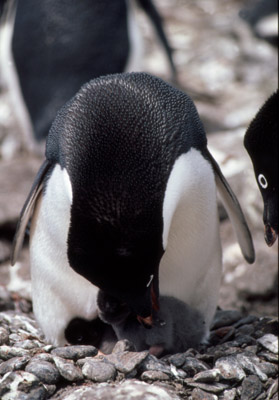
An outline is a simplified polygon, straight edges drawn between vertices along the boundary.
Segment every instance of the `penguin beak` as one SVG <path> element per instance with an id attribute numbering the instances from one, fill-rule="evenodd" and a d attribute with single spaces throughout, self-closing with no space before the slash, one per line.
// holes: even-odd
<path id="1" fill-rule="evenodd" d="M 273 245 L 277 238 L 277 234 L 275 230 L 267 223 L 265 226 L 265 240 L 268 246 L 271 247 Z"/>
<path id="2" fill-rule="evenodd" d="M 137 319 L 143 326 L 147 328 L 151 328 L 153 324 L 153 319 L 152 315 L 150 315 L 147 317 L 145 317 L 145 318 L 138 315 L 137 318 Z M 153 311 L 158 312 L 159 310 L 159 306 L 157 297 L 155 292 L 153 283 L 152 282 L 151 291 L 151 298 L 152 310 L 155 310 Z"/>
<path id="3" fill-rule="evenodd" d="M 142 317 L 138 315 L 137 318 L 138 322 L 146 328 L 151 328 L 152 326 L 153 321 L 152 316 L 151 314 L 150 316 L 143 318 L 145 317 Z"/>

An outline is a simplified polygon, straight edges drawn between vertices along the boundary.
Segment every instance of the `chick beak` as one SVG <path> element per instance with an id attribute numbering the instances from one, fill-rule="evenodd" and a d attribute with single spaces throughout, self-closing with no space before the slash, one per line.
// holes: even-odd
<path id="1" fill-rule="evenodd" d="M 277 234 L 275 230 L 269 225 L 271 224 L 266 224 L 265 227 L 265 240 L 268 246 L 271 247 L 273 245 L 277 238 Z"/>

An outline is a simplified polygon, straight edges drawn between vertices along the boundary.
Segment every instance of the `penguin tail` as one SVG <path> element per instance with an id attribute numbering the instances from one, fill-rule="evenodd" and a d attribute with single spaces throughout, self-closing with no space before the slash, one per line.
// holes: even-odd
<path id="1" fill-rule="evenodd" d="M 25 202 L 20 214 L 13 242 L 11 253 L 11 266 L 15 265 L 20 253 L 22 246 L 27 226 L 32 215 L 37 201 L 43 189 L 43 185 L 45 177 L 50 168 L 52 164 L 47 160 L 45 160 L 38 172 L 29 194 Z"/>
<path id="2" fill-rule="evenodd" d="M 209 161 L 212 166 L 214 172 L 216 184 L 218 192 L 227 212 L 229 217 L 231 221 L 241 249 L 243 255 L 247 262 L 251 264 L 255 261 L 255 252 L 252 237 L 247 223 L 239 202 L 237 198 L 223 174 L 218 164 L 214 158 L 211 154 L 207 148 L 204 153 L 205 158 Z"/>

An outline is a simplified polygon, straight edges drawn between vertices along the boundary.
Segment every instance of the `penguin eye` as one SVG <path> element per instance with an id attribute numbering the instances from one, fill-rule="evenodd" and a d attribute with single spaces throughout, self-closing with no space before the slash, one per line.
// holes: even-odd
<path id="1" fill-rule="evenodd" d="M 260 185 L 263 189 L 266 189 L 268 186 L 268 184 L 267 180 L 263 174 L 259 174 L 258 177 L 258 181 Z"/>

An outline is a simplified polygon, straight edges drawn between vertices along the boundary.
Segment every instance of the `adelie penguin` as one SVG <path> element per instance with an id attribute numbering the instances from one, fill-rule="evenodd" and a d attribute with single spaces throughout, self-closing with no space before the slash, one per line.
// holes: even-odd
<path id="1" fill-rule="evenodd" d="M 3 10 L 0 26 L 0 66 L 3 81 L 7 86 L 14 112 L 27 147 L 34 147 L 38 143 L 45 143 L 45 139 L 57 112 L 80 89 L 81 85 L 98 76 L 115 73 L 142 70 L 141 61 L 143 44 L 135 13 L 135 2 L 145 11 L 163 46 L 174 78 L 176 72 L 169 43 L 164 30 L 162 20 L 159 13 L 151 0 L 81 0 L 39 0 L 0 0 Z"/>
<path id="2" fill-rule="evenodd" d="M 253 164 L 256 180 L 264 202 L 263 220 L 265 227 L 265 240 L 268 246 L 272 246 L 278 235 L 278 117 L 279 95 L 278 89 L 264 104 L 258 112 L 248 128 L 244 138 L 244 143 L 245 147 L 248 152 Z"/>
<path id="3" fill-rule="evenodd" d="M 172 297 L 184 303 L 202 316 L 204 328 L 203 340 L 207 335 L 216 307 L 222 272 L 222 258 L 216 197 L 216 185 L 235 228 L 242 252 L 248 262 L 254 262 L 254 251 L 251 236 L 238 202 L 207 147 L 205 132 L 193 102 L 188 96 L 160 79 L 144 73 L 125 73 L 98 78 L 87 83 L 59 112 L 49 132 L 46 147 L 46 158 L 37 176 L 20 216 L 12 254 L 12 265 L 16 262 L 28 221 L 32 215 L 30 242 L 30 257 L 34 313 L 48 340 L 59 345 L 66 343 L 65 330 L 74 317 L 92 321 L 98 314 L 96 297 L 99 290 L 125 304 L 138 321 L 145 325 L 152 325 L 153 311 L 159 310 L 159 295 Z"/>

